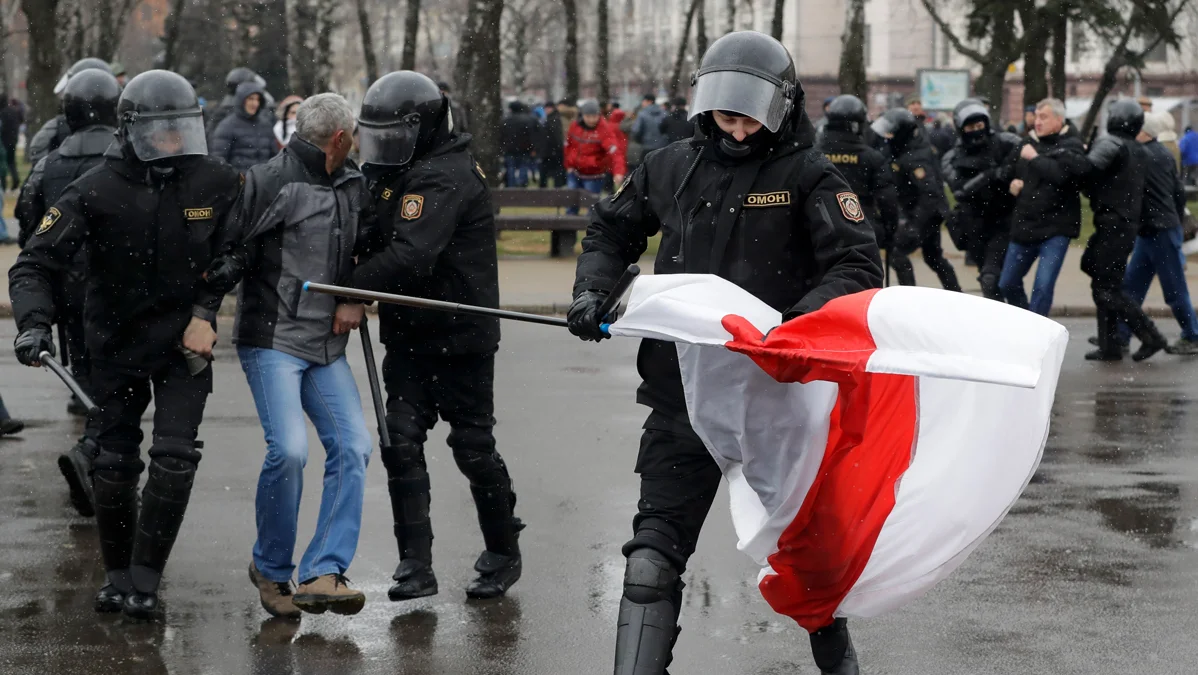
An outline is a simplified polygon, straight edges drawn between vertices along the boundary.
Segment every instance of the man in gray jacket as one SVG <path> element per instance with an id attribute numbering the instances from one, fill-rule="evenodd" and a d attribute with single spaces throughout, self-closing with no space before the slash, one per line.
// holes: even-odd
<path id="1" fill-rule="evenodd" d="M 251 168 L 232 216 L 241 232 L 241 247 L 209 269 L 209 279 L 242 280 L 233 339 L 263 426 L 267 448 L 256 499 L 258 534 L 249 571 L 264 608 L 274 616 L 299 616 L 299 612 L 353 614 L 363 609 L 364 594 L 349 587 L 344 575 L 356 551 L 362 513 L 366 467 L 372 446 L 356 384 L 345 356 L 348 335 L 363 319 L 363 305 L 321 294 L 303 292 L 305 280 L 344 285 L 353 272 L 356 249 L 366 242 L 359 216 L 366 197 L 364 176 L 345 162 L 353 145 L 354 113 L 344 99 L 334 94 L 320 94 L 307 99 L 298 109 L 295 134 L 286 148 L 269 162 Z M 304 412 L 313 423 L 326 450 L 322 501 L 315 534 L 299 564 L 297 592 L 292 592 L 293 559 L 303 474 L 308 452 Z"/>
<path id="2" fill-rule="evenodd" d="M 661 131 L 661 123 L 666 117 L 666 113 L 655 101 L 655 96 L 651 93 L 647 93 L 643 98 L 641 108 L 637 114 L 632 130 L 630 140 L 642 145 L 645 154 L 664 147 L 670 143 L 666 134 Z"/>

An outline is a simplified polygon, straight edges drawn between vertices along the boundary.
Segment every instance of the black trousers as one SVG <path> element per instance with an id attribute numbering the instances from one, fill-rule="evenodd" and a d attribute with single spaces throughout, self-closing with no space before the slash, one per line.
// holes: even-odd
<path id="1" fill-rule="evenodd" d="M 984 297 L 1002 302 L 1004 298 L 999 290 L 998 283 L 1001 275 L 1010 238 L 1009 227 L 1006 223 L 985 224 L 969 241 L 968 252 L 970 256 L 978 265 L 979 274 L 978 279 Z"/>
<path id="2" fill-rule="evenodd" d="M 1082 271 L 1091 277 L 1092 296 L 1099 316 L 1099 332 L 1101 341 L 1111 332 L 1110 326 L 1122 321 L 1141 339 L 1150 331 L 1155 331 L 1155 325 L 1139 305 L 1124 292 L 1123 283 L 1128 259 L 1134 247 L 1136 232 L 1135 227 L 1116 224 L 1096 223 L 1097 229 L 1088 242 L 1081 263 Z"/>
<path id="3" fill-rule="evenodd" d="M 549 180 L 552 179 L 554 183 L 554 187 L 561 188 L 565 188 L 567 179 L 562 157 L 547 157 L 542 160 L 540 172 L 539 183 L 540 187 L 544 188 L 548 187 Z"/>
<path id="4" fill-rule="evenodd" d="M 913 267 L 909 258 L 916 248 L 921 249 L 924 262 L 933 270 L 945 290 L 960 291 L 961 289 L 952 265 L 945 258 L 941 242 L 940 222 L 921 227 L 923 232 L 918 239 L 909 237 L 904 238 L 901 232 L 896 237 L 896 241 L 889 254 L 893 256 L 890 266 L 894 269 L 899 285 L 914 286 L 916 282 Z"/>
<path id="5" fill-rule="evenodd" d="M 695 549 L 698 538 L 722 479 L 722 474 L 717 464 L 695 433 L 648 428 L 643 432 L 635 469 L 641 479 L 638 512 L 633 521 L 634 537 L 623 546 L 625 556 L 639 548 L 651 548 L 670 558 L 681 574 Z M 659 413 L 650 415 L 650 427 Z"/>
<path id="6" fill-rule="evenodd" d="M 10 183 L 12 189 L 18 189 L 21 185 L 17 167 L 17 146 L 15 141 L 12 145 L 5 144 L 4 147 L 6 152 L 7 164 L 7 173 Z M 2 181 L 0 187 L 3 187 Z"/>
<path id="7" fill-rule="evenodd" d="M 144 435 L 140 426 L 142 416 L 152 399 L 155 403 L 153 441 L 148 453 L 151 458 L 170 457 L 197 464 L 202 454 L 194 447 L 208 396 L 212 390 L 212 367 L 208 368 L 198 375 L 192 377 L 182 355 L 174 352 L 159 366 L 147 375 L 133 375 L 106 367 L 103 363 L 93 361 L 90 393 L 101 410 L 89 423 L 89 428 L 94 428 L 101 451 L 95 465 L 96 470 L 106 470 L 125 474 L 139 475 L 145 468 L 139 456 Z"/>

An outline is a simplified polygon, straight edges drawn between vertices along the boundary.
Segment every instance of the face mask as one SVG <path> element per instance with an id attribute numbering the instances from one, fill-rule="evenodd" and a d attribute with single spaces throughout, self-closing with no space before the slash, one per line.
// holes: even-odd
<path id="1" fill-rule="evenodd" d="M 757 132 L 747 137 L 742 141 L 737 141 L 734 137 L 713 124 L 715 128 L 714 136 L 719 152 L 733 159 L 742 159 L 767 149 L 772 138 L 771 134 L 764 127 Z"/>
<path id="2" fill-rule="evenodd" d="M 964 144 L 971 147 L 978 147 L 985 144 L 988 134 L 987 130 L 984 129 L 963 133 L 962 136 Z"/>

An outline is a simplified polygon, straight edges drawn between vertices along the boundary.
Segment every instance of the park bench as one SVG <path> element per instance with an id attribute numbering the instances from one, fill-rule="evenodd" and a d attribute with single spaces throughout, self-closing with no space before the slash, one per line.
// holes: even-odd
<path id="1" fill-rule="evenodd" d="M 496 213 L 495 221 L 497 230 L 528 231 L 547 231 L 551 232 L 550 257 L 565 257 L 572 254 L 577 232 L 586 229 L 589 223 L 589 217 L 585 215 L 568 215 L 565 210 L 572 207 L 589 209 L 598 201 L 599 196 L 581 189 L 555 188 L 534 189 L 522 188 L 497 188 L 492 190 L 492 200 Z M 556 213 L 515 213 L 517 209 L 556 209 Z M 505 214 L 504 209 L 511 210 Z"/>

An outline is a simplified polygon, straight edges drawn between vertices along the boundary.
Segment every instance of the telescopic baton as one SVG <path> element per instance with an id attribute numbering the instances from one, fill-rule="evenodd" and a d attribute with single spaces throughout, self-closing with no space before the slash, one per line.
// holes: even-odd
<path id="1" fill-rule="evenodd" d="M 359 329 L 367 370 L 368 380 L 376 417 L 381 448 L 386 449 L 391 447 L 388 429 L 386 425 L 386 415 L 384 402 L 381 391 L 376 363 L 373 350 L 373 346 L 366 319 L 364 315 L 359 327 Z"/>
<path id="2" fill-rule="evenodd" d="M 41 364 L 58 376 L 84 406 L 89 414 L 94 414 L 98 412 L 99 408 L 66 369 L 47 351 L 42 351 L 38 357 Z"/>

